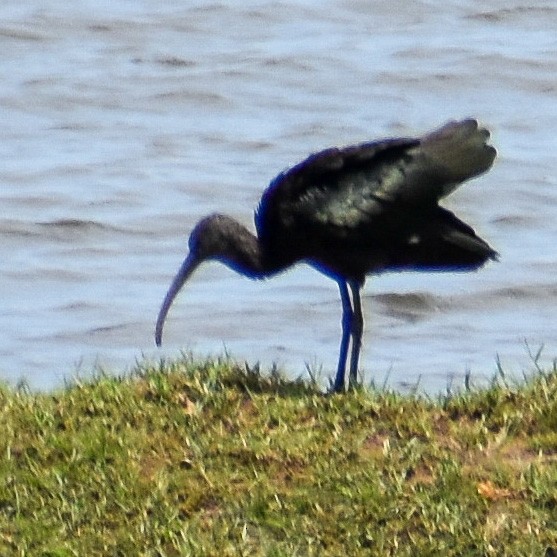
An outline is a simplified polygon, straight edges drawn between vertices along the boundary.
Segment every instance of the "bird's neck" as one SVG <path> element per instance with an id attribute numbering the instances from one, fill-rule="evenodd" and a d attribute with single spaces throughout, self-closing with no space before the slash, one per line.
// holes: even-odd
<path id="1" fill-rule="evenodd" d="M 272 262 L 265 250 L 256 236 L 245 227 L 239 223 L 235 223 L 235 233 L 228 236 L 225 249 L 214 257 L 233 270 L 249 278 L 258 279 L 264 278 L 279 270 Z"/>

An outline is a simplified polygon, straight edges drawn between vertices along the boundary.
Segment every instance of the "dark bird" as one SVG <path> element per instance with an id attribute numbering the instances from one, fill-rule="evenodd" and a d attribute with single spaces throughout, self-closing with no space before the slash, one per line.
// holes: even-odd
<path id="1" fill-rule="evenodd" d="M 156 344 L 160 346 L 164 321 L 174 298 L 195 269 L 205 260 L 218 260 L 239 273 L 256 280 L 269 277 L 302 260 L 338 282 L 342 306 L 342 337 L 336 378 L 332 387 L 335 392 L 344 391 L 346 363 L 351 339 L 349 385 L 356 385 L 363 326 L 360 292 L 367 274 L 389 271 L 465 271 L 477 269 L 489 260 L 497 258 L 497 253 L 466 224 L 437 202 L 452 192 L 463 182 L 487 171 L 495 159 L 496 149 L 486 143 L 491 135 L 473 119 L 458 122 L 451 121 L 439 129 L 420 138 L 392 138 L 340 148 L 330 148 L 314 154 L 295 166 L 278 175 L 264 192 L 255 216 L 256 236 L 241 224 L 226 215 L 214 214 L 203 218 L 194 228 L 189 239 L 189 252 L 168 290 L 156 323 Z"/>

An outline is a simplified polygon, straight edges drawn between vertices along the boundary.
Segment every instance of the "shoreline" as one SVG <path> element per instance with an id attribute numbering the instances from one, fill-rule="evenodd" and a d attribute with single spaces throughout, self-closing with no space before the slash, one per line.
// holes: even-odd
<path id="1" fill-rule="evenodd" d="M 118 378 L 101 375 L 89 381 L 75 383 L 53 393 L 36 393 L 0 388 L 0 426 L 4 431 L 0 444 L 0 552 L 4 555 L 35 554 L 78 555 L 92 554 L 191 555 L 427 555 L 552 555 L 557 548 L 557 529 L 554 518 L 557 501 L 557 369 L 542 370 L 519 385 L 505 385 L 501 378 L 489 387 L 435 398 L 368 388 L 324 396 L 315 381 L 284 379 L 275 368 L 266 373 L 224 360 L 196 361 L 186 359 L 139 365 L 134 372 Z"/>

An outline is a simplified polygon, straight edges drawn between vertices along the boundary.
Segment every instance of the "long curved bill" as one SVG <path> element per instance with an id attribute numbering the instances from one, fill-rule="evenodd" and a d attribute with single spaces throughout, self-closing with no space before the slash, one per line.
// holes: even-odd
<path id="1" fill-rule="evenodd" d="M 169 309 L 178 293 L 184 284 L 199 264 L 199 260 L 190 253 L 183 262 L 178 272 L 170 286 L 162 305 L 157 319 L 155 331 L 155 340 L 157 346 L 161 346 L 162 340 L 162 335 L 164 323 Z"/>

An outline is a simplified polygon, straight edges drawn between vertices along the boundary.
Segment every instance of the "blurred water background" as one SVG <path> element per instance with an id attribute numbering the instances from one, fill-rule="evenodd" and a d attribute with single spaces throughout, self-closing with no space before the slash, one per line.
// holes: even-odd
<path id="1" fill-rule="evenodd" d="M 133 368 L 136 360 L 175 356 L 185 349 L 200 357 L 230 353 L 233 358 L 267 366 L 275 362 L 291 377 L 305 375 L 306 363 L 325 378 L 334 374 L 340 338 L 340 306 L 336 284 L 303 264 L 267 282 L 254 283 L 215 263 L 199 269 L 170 311 L 163 350 L 154 348 L 153 323 L 170 281 L 186 253 L 189 232 L 199 218 L 213 211 L 227 212 L 250 227 L 260 195 L 275 174 L 321 148 L 390 136 L 422 134 L 452 118 L 474 116 L 490 128 L 499 156 L 492 172 L 465 186 L 444 202 L 501 253 L 501 260 L 473 274 L 390 274 L 368 279 L 364 294 L 366 327 L 361 366 L 365 377 L 403 390 L 417 383 L 428 392 L 442 391 L 469 372 L 476 384 L 496 373 L 496 358 L 508 373 L 520 375 L 534 368 L 529 352 L 540 353 L 539 364 L 550 364 L 556 354 L 557 248 L 557 5 L 550 1 L 495 1 L 309 0 L 242 2 L 95 0 L 3 0 L 0 11 L 0 378 L 13 384 L 24 379 L 32 388 L 50 389 L 75 376 L 88 376 L 96 366 L 117 374 Z"/>

